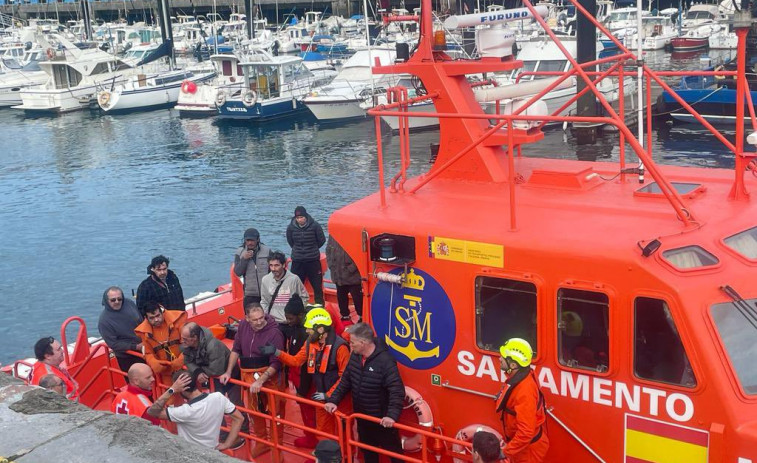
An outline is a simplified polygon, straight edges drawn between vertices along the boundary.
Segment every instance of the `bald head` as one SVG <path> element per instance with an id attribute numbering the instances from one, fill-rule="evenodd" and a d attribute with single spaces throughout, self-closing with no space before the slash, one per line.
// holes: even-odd
<path id="1" fill-rule="evenodd" d="M 202 330 L 202 329 L 196 322 L 190 322 L 185 324 L 181 331 L 181 343 L 182 347 L 187 348 L 197 348 L 199 345 L 199 340 Z"/>
<path id="2" fill-rule="evenodd" d="M 135 363 L 130 368 L 128 372 L 129 383 L 146 391 L 151 391 L 155 382 L 152 370 L 149 366 L 143 363 Z"/>

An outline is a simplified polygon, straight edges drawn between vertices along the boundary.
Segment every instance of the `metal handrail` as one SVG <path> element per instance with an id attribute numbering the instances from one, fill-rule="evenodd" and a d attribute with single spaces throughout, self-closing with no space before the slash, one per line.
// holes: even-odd
<path id="1" fill-rule="evenodd" d="M 198 302 L 202 302 L 219 296 L 227 293 L 231 293 L 232 289 L 230 288 L 225 290 L 195 299 L 190 303 L 192 307 L 191 307 L 193 315 L 197 315 L 196 306 Z M 185 300 L 185 307 L 187 303 Z"/>

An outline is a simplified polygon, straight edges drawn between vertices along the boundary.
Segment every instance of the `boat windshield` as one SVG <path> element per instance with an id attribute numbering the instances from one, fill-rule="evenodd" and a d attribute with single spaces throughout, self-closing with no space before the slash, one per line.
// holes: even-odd
<path id="1" fill-rule="evenodd" d="M 757 299 L 740 299 L 732 302 L 727 302 L 713 305 L 711 309 L 712 317 L 723 344 L 729 357 L 731 365 L 735 372 L 745 393 L 751 395 L 757 394 L 757 363 L 753 362 L 757 354 L 757 345 L 754 341 L 757 330 Z"/>
<path id="2" fill-rule="evenodd" d="M 686 19 L 690 19 L 688 20 L 697 19 L 713 19 L 712 14 L 711 16 L 710 12 L 704 11 L 696 11 L 687 13 L 685 20 Z"/>

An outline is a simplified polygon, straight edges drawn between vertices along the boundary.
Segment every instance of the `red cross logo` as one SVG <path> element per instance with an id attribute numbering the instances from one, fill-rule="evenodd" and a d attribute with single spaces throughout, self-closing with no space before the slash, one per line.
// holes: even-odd
<path id="1" fill-rule="evenodd" d="M 116 415 L 117 414 L 121 414 L 128 415 L 129 413 L 128 404 L 126 400 L 127 399 L 122 399 L 122 400 L 117 406 L 115 410 Z"/>

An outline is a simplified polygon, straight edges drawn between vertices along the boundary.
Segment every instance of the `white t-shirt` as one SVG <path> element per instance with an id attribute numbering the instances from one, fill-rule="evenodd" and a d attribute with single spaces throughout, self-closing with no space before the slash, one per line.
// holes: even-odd
<path id="1" fill-rule="evenodd" d="M 169 407 L 166 412 L 170 421 L 177 423 L 177 431 L 179 435 L 189 442 L 194 442 L 209 448 L 217 447 L 220 428 L 224 415 L 233 413 L 236 409 L 234 404 L 229 399 L 219 392 L 209 394 L 203 394 L 178 407 Z"/>

